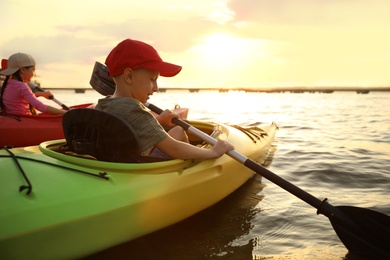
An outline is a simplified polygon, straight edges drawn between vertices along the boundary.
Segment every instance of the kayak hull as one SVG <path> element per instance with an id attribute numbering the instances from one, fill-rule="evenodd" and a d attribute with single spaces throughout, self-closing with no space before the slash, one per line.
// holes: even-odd
<path id="1" fill-rule="evenodd" d="M 32 185 L 32 192 L 27 196 L 25 191 L 18 192 L 18 186 L 27 183 L 23 179 L 14 159 L 10 158 L 5 150 L 0 151 L 0 163 L 7 173 L 0 175 L 0 181 L 6 188 L 0 189 L 0 224 L 8 223 L 0 229 L 0 257 L 9 259 L 36 258 L 43 259 L 66 258 L 80 258 L 158 230 L 178 222 L 220 201 L 239 187 L 254 175 L 252 171 L 226 155 L 214 160 L 172 160 L 163 162 L 139 164 L 128 164 L 100 162 L 66 155 L 57 151 L 63 140 L 45 142 L 39 146 L 11 149 L 27 175 Z M 237 151 L 261 163 L 265 160 L 277 129 L 274 124 L 261 129 L 266 134 L 254 143 L 246 134 L 235 128 L 223 125 L 194 122 L 197 127 L 206 131 L 220 129 L 218 138 L 227 140 L 232 143 Z"/>
<path id="2" fill-rule="evenodd" d="M 36 116 L 27 115 L 23 116 L 4 115 L 0 115 L 0 148 L 7 145 L 9 146 L 18 147 L 37 145 L 44 141 L 62 139 L 64 138 L 62 126 L 62 115 L 40 114 Z M 181 108 L 177 106 L 172 110 L 179 115 L 181 119 L 186 119 L 188 114 L 188 108 Z M 70 107 L 73 108 L 93 108 L 95 104 L 90 103 Z"/>

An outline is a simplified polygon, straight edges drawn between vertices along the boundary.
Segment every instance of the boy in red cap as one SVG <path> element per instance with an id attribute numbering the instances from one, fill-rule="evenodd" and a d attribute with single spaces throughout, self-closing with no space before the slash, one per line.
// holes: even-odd
<path id="1" fill-rule="evenodd" d="M 158 90 L 157 82 L 158 76 L 173 77 L 181 71 L 181 66 L 165 62 L 160 57 L 156 50 L 151 46 L 143 42 L 130 39 L 126 39 L 117 45 L 110 53 L 106 59 L 106 64 L 109 70 L 109 74 L 114 80 L 116 84 L 116 88 L 115 92 L 112 96 L 99 100 L 96 108 L 110 112 L 124 119 L 132 126 L 136 133 L 142 150 L 142 155 L 146 156 L 150 155 L 155 156 L 183 159 L 201 159 L 216 158 L 221 156 L 234 147 L 225 141 L 219 140 L 211 149 L 199 148 L 188 143 L 187 137 L 183 129 L 177 126 L 166 132 L 160 124 L 165 124 L 172 127 L 171 119 L 179 115 L 167 110 L 155 118 L 144 105 L 152 94 Z"/>

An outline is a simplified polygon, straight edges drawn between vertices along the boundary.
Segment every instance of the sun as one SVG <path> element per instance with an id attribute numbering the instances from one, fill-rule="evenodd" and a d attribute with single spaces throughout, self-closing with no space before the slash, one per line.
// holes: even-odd
<path id="1" fill-rule="evenodd" d="M 203 39 L 202 43 L 199 47 L 199 50 L 202 56 L 208 60 L 210 66 L 218 66 L 224 68 L 228 67 L 232 65 L 237 62 L 244 57 L 245 50 L 244 43 L 241 39 L 229 35 L 227 34 L 217 33 L 207 37 Z"/>
<path id="2" fill-rule="evenodd" d="M 226 86 L 231 87 L 246 86 L 253 85 L 258 83 L 258 79 L 253 77 L 253 75 L 258 75 L 258 71 L 264 69 L 264 62 L 267 58 L 270 52 L 271 43 L 266 40 L 254 38 L 242 38 L 226 32 L 216 32 L 205 37 L 199 40 L 199 44 L 190 49 L 186 54 L 190 63 L 185 64 L 186 69 L 184 72 L 186 77 L 191 78 L 195 82 L 200 78 L 210 78 L 210 86 L 217 87 Z"/>
<path id="3" fill-rule="evenodd" d="M 222 70 L 231 70 L 235 71 L 240 68 L 247 68 L 253 65 L 253 62 L 257 62 L 264 59 L 268 51 L 269 44 L 266 40 L 235 37 L 231 34 L 223 33 L 214 33 L 202 39 L 198 45 L 192 49 L 193 55 L 193 60 L 204 67 L 213 69 L 218 68 Z"/>

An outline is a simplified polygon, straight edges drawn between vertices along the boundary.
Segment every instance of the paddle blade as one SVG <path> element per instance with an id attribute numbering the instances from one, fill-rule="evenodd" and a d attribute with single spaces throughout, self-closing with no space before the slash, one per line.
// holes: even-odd
<path id="1" fill-rule="evenodd" d="M 96 91 L 105 96 L 114 94 L 115 90 L 115 83 L 108 73 L 108 69 L 105 65 L 100 63 L 96 61 L 93 70 L 90 81 L 90 84 Z"/>
<path id="2" fill-rule="evenodd" d="M 341 241 L 342 241 L 350 253 L 369 259 L 390 259 L 390 217 L 382 213 L 367 209 L 349 206 L 337 206 L 338 209 L 347 216 L 348 216 L 353 225 L 348 225 L 345 223 L 341 223 L 335 218 L 329 218 L 333 227 Z"/>

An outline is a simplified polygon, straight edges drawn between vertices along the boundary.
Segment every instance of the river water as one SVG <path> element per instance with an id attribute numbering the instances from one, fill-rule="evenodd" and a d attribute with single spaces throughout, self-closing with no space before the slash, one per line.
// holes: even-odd
<path id="1" fill-rule="evenodd" d="M 279 128 L 274 144 L 274 151 L 269 169 L 283 178 L 320 199 L 328 198 L 330 203 L 335 206 L 343 205 L 369 208 L 390 215 L 390 92 L 371 92 L 367 94 L 359 94 L 355 92 L 313 93 L 261 93 L 202 91 L 191 93 L 185 90 L 177 91 L 168 90 L 164 93 L 156 93 L 151 97 L 150 102 L 162 108 L 172 108 L 177 104 L 190 109 L 188 119 L 210 120 L 228 123 L 276 122 Z M 256 176 L 230 196 L 214 206 L 180 223 L 149 235 L 104 251 L 86 258 L 93 259 L 119 258 L 136 259 L 349 259 L 354 259 L 337 236 L 326 216 L 316 214 L 316 209 L 259 175 Z M 102 96 L 93 90 L 87 90 L 85 94 L 76 93 L 72 90 L 51 90 L 57 99 L 68 105 L 95 102 Z"/>

